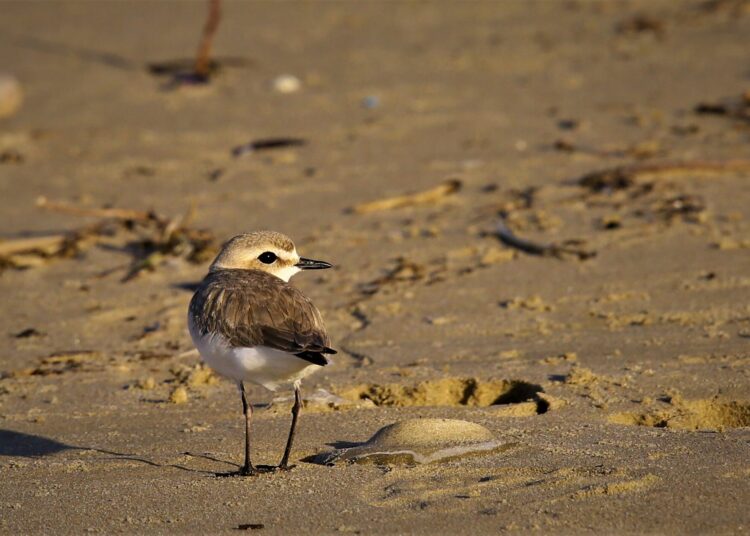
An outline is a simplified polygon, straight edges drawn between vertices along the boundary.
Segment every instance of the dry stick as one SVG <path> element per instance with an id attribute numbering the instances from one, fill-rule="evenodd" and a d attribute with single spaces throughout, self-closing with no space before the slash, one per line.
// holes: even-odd
<path id="1" fill-rule="evenodd" d="M 194 70 L 194 74 L 197 79 L 202 81 L 206 81 L 210 78 L 211 64 L 210 56 L 213 39 L 218 28 L 221 17 L 221 0 L 209 0 L 209 5 L 208 16 L 204 26 L 202 37 L 198 50 Z"/>
<path id="2" fill-rule="evenodd" d="M 58 234 L 54 235 L 44 236 L 39 237 L 15 239 L 0 242 L 0 257 L 4 257 L 11 256 L 15 254 L 33 251 L 38 251 L 46 255 L 52 255 L 61 249 L 69 237 L 64 234 Z"/>
<path id="3" fill-rule="evenodd" d="M 160 221 L 163 219 L 150 212 L 140 211 L 127 209 L 109 208 L 84 208 L 62 202 L 49 201 L 46 197 L 39 197 L 36 201 L 36 206 L 43 209 L 77 216 L 88 217 L 94 217 L 119 220 L 148 221 Z"/>
<path id="4" fill-rule="evenodd" d="M 69 247 L 73 248 L 88 237 L 99 232 L 102 225 L 101 222 L 88 225 L 68 232 L 29 238 L 17 238 L 0 241 L 0 257 L 7 257 L 24 253 L 36 253 L 42 256 L 54 256 L 64 251 Z"/>
<path id="5" fill-rule="evenodd" d="M 581 260 L 585 260 L 595 256 L 596 251 L 589 251 L 578 248 L 563 246 L 556 244 L 540 244 L 524 239 L 518 237 L 510 230 L 502 219 L 497 223 L 496 232 L 500 240 L 508 246 L 533 255 L 561 258 L 563 254 L 570 254 L 576 256 Z"/>
<path id="6" fill-rule="evenodd" d="M 632 185 L 638 177 L 648 175 L 657 175 L 680 174 L 695 172 L 710 173 L 741 172 L 750 171 L 750 160 L 735 159 L 722 161 L 702 160 L 653 163 L 646 163 L 618 166 L 597 171 L 586 174 L 579 178 L 577 182 L 580 185 L 596 191 L 608 188 L 622 189 Z"/>
<path id="7" fill-rule="evenodd" d="M 456 192 L 461 188 L 462 184 L 460 180 L 452 179 L 436 187 L 416 193 L 404 195 L 363 203 L 356 205 L 352 208 L 352 212 L 361 214 L 423 204 L 432 203 Z"/>

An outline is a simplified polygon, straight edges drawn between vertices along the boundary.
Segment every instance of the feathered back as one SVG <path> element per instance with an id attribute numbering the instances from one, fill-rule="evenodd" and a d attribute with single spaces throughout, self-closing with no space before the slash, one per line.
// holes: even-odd
<path id="1" fill-rule="evenodd" d="M 320 313 L 310 300 L 300 291 L 276 276 L 257 270 L 218 269 L 209 273 L 203 281 L 191 300 L 189 311 L 195 325 L 202 336 L 209 332 L 221 334 L 234 347 L 264 346 L 288 352 L 314 363 L 323 365 L 329 362 L 323 354 L 337 353 L 329 347 L 330 342 Z"/>

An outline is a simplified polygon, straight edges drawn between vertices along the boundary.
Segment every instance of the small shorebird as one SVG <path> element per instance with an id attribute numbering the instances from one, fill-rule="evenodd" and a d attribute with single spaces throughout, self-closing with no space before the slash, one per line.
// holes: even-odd
<path id="1" fill-rule="evenodd" d="M 299 257 L 293 242 L 283 234 L 267 231 L 237 235 L 227 242 L 211 265 L 207 274 L 191 300 L 188 312 L 188 326 L 193 341 L 204 361 L 218 373 L 237 382 L 240 391 L 245 422 L 245 462 L 239 474 L 252 475 L 257 471 L 250 460 L 250 435 L 252 408 L 247 399 L 244 382 L 253 382 L 273 391 L 282 385 L 294 385 L 294 397 L 291 427 L 279 469 L 287 469 L 301 403 L 300 383 L 303 378 L 328 364 L 327 354 L 335 354 L 318 310 L 303 293 L 288 283 L 289 278 L 301 270 L 330 268 L 331 264 Z"/>

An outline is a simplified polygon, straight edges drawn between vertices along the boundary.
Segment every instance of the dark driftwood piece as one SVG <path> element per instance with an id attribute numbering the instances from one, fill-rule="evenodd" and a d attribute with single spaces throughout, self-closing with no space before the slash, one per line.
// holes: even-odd
<path id="1" fill-rule="evenodd" d="M 501 242 L 508 246 L 528 254 L 548 257 L 563 258 L 563 255 L 572 255 L 576 257 L 580 260 L 585 260 L 596 256 L 596 251 L 586 250 L 576 247 L 569 243 L 568 245 L 561 245 L 553 243 L 547 244 L 540 244 L 518 237 L 508 228 L 503 219 L 497 222 L 496 231 L 497 235 Z"/>

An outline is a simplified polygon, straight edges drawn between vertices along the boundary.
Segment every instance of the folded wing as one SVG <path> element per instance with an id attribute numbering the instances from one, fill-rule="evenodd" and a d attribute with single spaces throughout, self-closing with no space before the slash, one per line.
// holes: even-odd
<path id="1" fill-rule="evenodd" d="M 334 354 L 320 312 L 302 292 L 275 276 L 259 271 L 235 270 L 219 270 L 209 274 L 196 292 L 190 306 L 191 313 L 201 332 L 219 332 L 234 347 L 264 346 L 284 351 L 321 366 L 329 364 L 325 354 Z"/>

